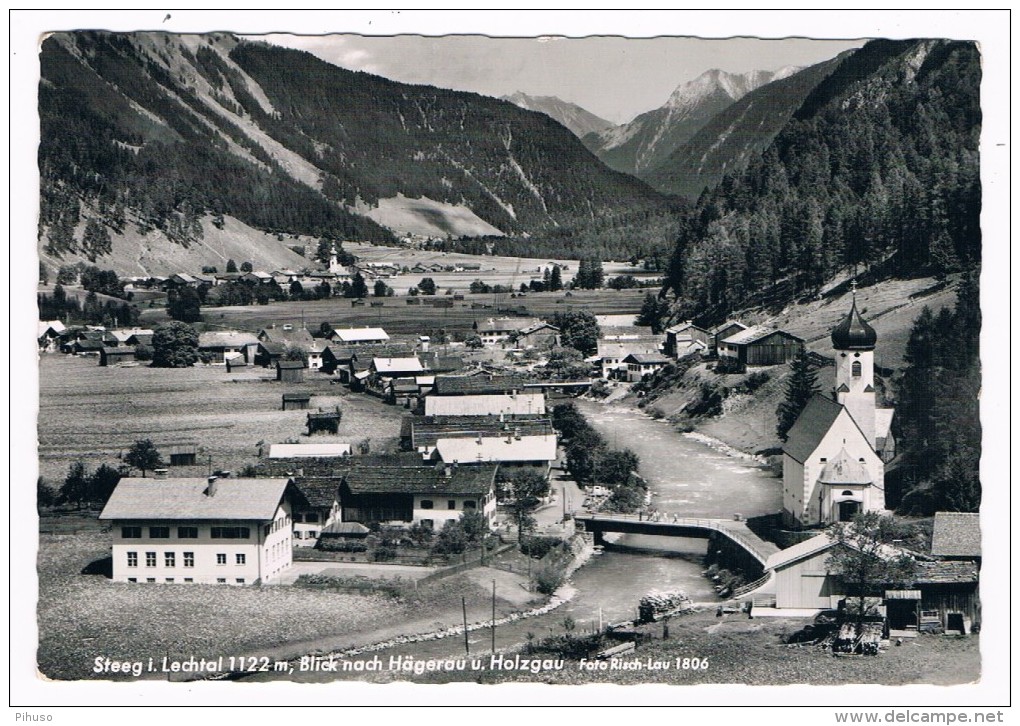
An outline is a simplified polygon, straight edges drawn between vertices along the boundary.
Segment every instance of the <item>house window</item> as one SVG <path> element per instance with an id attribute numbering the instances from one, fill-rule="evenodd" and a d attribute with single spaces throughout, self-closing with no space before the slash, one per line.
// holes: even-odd
<path id="1" fill-rule="evenodd" d="M 217 553 L 216 558 L 217 565 L 227 565 L 227 555 L 224 553 Z"/>
<path id="2" fill-rule="evenodd" d="M 306 535 L 307 540 L 308 539 L 315 539 L 318 535 L 318 530 L 309 530 Z"/>
<path id="3" fill-rule="evenodd" d="M 146 567 L 156 567 L 156 552 L 146 552 Z"/>
<path id="4" fill-rule="evenodd" d="M 122 538 L 142 538 L 142 528 L 139 526 L 123 526 L 121 532 Z"/>
<path id="5" fill-rule="evenodd" d="M 130 583 L 137 583 L 137 578 L 128 578 L 127 582 L 128 581 Z"/>
<path id="6" fill-rule="evenodd" d="M 218 583 L 216 584 L 224 584 L 227 582 L 226 578 L 217 578 L 216 582 Z"/>
<path id="7" fill-rule="evenodd" d="M 250 529 L 247 527 L 211 527 L 211 537 L 215 539 L 217 538 L 230 539 L 248 539 L 250 536 Z"/>
<path id="8" fill-rule="evenodd" d="M 127 567 L 138 567 L 138 552 L 127 552 Z"/>
<path id="9" fill-rule="evenodd" d="M 428 510 L 433 509 L 433 500 L 421 500 L 420 504 L 420 508 Z"/>
<path id="10" fill-rule="evenodd" d="M 175 567 L 175 552 L 164 552 L 165 563 L 165 567 Z"/>
<path id="11" fill-rule="evenodd" d="M 153 578 L 146 578 L 146 582 L 149 583 L 155 583 L 157 579 Z"/>
<path id="12" fill-rule="evenodd" d="M 431 519 L 422 519 L 421 522 L 422 526 L 425 527 L 429 528 L 433 528 L 435 522 Z"/>
<path id="13" fill-rule="evenodd" d="M 174 578 L 172 577 L 168 577 L 164 579 L 166 583 L 170 584 L 174 583 Z"/>
<path id="14" fill-rule="evenodd" d="M 860 377 L 862 374 L 862 367 L 860 361 L 854 361 L 852 364 L 852 377 Z"/>
<path id="15" fill-rule="evenodd" d="M 305 516 L 305 522 L 310 523 L 318 523 L 318 517 L 317 513 L 307 513 Z"/>
<path id="16" fill-rule="evenodd" d="M 244 565 L 246 562 L 246 555 L 240 553 L 235 555 L 235 560 L 237 565 Z"/>
<path id="17" fill-rule="evenodd" d="M 447 504 L 448 508 L 448 510 L 455 510 L 456 508 L 456 504 L 455 500 L 448 500 Z"/>
<path id="18" fill-rule="evenodd" d="M 194 539 L 198 538 L 198 527 L 185 526 L 185 527 L 177 527 L 177 535 L 179 539 Z"/>
<path id="19" fill-rule="evenodd" d="M 245 584 L 245 578 L 236 578 L 236 583 L 239 584 Z"/>
<path id="20" fill-rule="evenodd" d="M 169 527 L 149 527 L 149 538 L 169 538 L 170 534 L 168 533 L 170 532 Z"/>
<path id="21" fill-rule="evenodd" d="M 189 577 L 188 578 L 184 578 L 184 582 L 187 583 L 193 583 L 194 581 L 194 579 Z"/>
<path id="22" fill-rule="evenodd" d="M 462 507 L 466 510 L 471 510 L 476 509 L 476 504 L 475 500 L 465 500 Z"/>
<path id="23" fill-rule="evenodd" d="M 183 552 L 183 566 L 187 568 L 194 567 L 194 552 Z"/>
<path id="24" fill-rule="evenodd" d="M 264 535 L 266 537 L 267 537 L 273 532 L 273 524 L 268 524 L 263 527 Z"/>

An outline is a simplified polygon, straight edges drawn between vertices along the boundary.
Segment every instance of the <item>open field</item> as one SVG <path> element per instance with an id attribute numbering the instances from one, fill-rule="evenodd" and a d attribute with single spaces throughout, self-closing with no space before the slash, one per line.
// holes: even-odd
<path id="1" fill-rule="evenodd" d="M 312 408 L 340 406 L 344 414 L 337 437 L 316 434 L 315 441 L 357 442 L 370 438 L 372 451 L 379 452 L 397 443 L 401 410 L 368 396 L 352 395 L 346 388 L 331 384 L 326 376 L 307 370 L 305 383 L 276 383 L 272 370 L 252 367 L 227 373 L 223 366 L 198 366 L 186 369 L 156 369 L 140 365 L 136 367 L 99 367 L 97 358 L 46 354 L 40 357 L 39 474 L 59 485 L 73 460 L 83 459 L 91 469 L 102 463 L 117 464 L 116 457 L 138 439 L 150 438 L 157 445 L 174 442 L 194 442 L 201 447 L 198 466 L 173 468 L 174 476 L 202 476 L 211 467 L 236 471 L 257 459 L 257 445 L 305 439 L 306 410 L 281 411 L 281 394 L 288 392 L 310 392 Z"/>
<path id="2" fill-rule="evenodd" d="M 440 308 L 422 304 L 408 306 L 406 297 L 369 298 L 364 306 L 352 306 L 350 299 L 339 298 L 311 301 L 288 301 L 263 305 L 202 308 L 203 321 L 209 328 L 234 327 L 255 332 L 271 324 L 290 323 L 298 327 L 304 322 L 309 329 L 317 329 L 321 322 L 328 321 L 335 327 L 381 326 L 391 335 L 415 336 L 444 330 L 448 333 L 470 334 L 474 324 L 498 315 L 493 294 L 478 295 L 466 294 L 463 301 L 454 301 L 453 308 Z M 573 291 L 568 298 L 564 292 L 550 293 L 529 293 L 525 297 L 511 298 L 507 295 L 500 296 L 499 304 L 503 309 L 525 307 L 528 314 L 542 317 L 573 310 L 586 310 L 598 314 L 639 312 L 646 290 L 623 290 Z M 163 308 L 144 309 L 140 324 L 157 325 L 168 320 Z M 368 302 L 383 303 L 378 307 L 371 307 Z M 441 295 L 435 299 L 451 299 Z M 487 307 L 472 308 L 473 304 Z"/>
<path id="3" fill-rule="evenodd" d="M 126 680 L 133 676 L 92 673 L 95 657 L 106 657 L 119 661 L 159 661 L 166 656 L 172 660 L 264 655 L 271 658 L 295 658 L 308 653 L 366 645 L 402 635 L 448 628 L 460 622 L 462 601 L 465 597 L 470 622 L 484 620 L 490 611 L 489 579 L 459 574 L 410 591 L 402 598 L 344 593 L 333 590 L 290 586 L 238 587 L 195 585 L 146 585 L 115 583 L 100 574 L 83 575 L 81 570 L 109 556 L 109 534 L 98 530 L 74 535 L 41 535 L 39 544 L 38 665 L 45 677 L 64 680 L 99 679 Z M 509 601 L 497 598 L 497 614 L 503 615 L 520 609 L 520 597 Z M 166 679 L 166 674 L 156 672 L 141 677 Z"/>

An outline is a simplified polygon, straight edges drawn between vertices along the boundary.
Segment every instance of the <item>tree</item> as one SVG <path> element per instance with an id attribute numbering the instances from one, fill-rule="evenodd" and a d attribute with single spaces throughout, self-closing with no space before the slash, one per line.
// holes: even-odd
<path id="1" fill-rule="evenodd" d="M 101 464 L 89 478 L 88 485 L 88 494 L 87 498 L 89 502 L 105 505 L 121 478 L 121 476 L 117 469 L 107 464 Z"/>
<path id="2" fill-rule="evenodd" d="M 477 547 L 481 545 L 489 531 L 488 522 L 482 513 L 477 511 L 465 511 L 458 520 L 447 521 L 437 538 L 434 551 L 440 554 L 458 554 L 463 552 L 467 549 Z"/>
<path id="3" fill-rule="evenodd" d="M 423 278 L 418 284 L 417 286 L 423 295 L 435 295 L 437 287 L 432 278 Z"/>
<path id="4" fill-rule="evenodd" d="M 594 354 L 597 350 L 598 340 L 600 331 L 597 320 L 594 314 L 588 311 L 573 311 L 565 313 L 558 313 L 554 316 L 552 324 L 561 330 L 561 341 L 562 345 L 574 348 L 586 356 Z"/>
<path id="5" fill-rule="evenodd" d="M 167 310 L 168 314 L 172 319 L 186 323 L 192 323 L 201 321 L 201 300 L 199 294 L 194 288 L 188 287 L 175 288 L 170 289 L 168 295 Z"/>
<path id="6" fill-rule="evenodd" d="M 512 500 L 524 500 L 534 506 L 537 499 L 544 497 L 548 494 L 550 488 L 548 478 L 535 469 L 523 469 L 514 473 L 509 482 Z"/>
<path id="7" fill-rule="evenodd" d="M 802 348 L 791 364 L 791 376 L 788 382 L 785 400 L 777 408 L 777 434 L 782 441 L 786 442 L 790 430 L 813 395 L 818 392 L 817 374 L 808 357 L 806 349 Z"/>
<path id="8" fill-rule="evenodd" d="M 826 562 L 828 569 L 840 576 L 848 596 L 848 612 L 855 620 L 856 636 L 860 636 L 863 630 L 863 624 L 868 613 L 868 597 L 881 596 L 885 589 L 912 582 L 914 571 L 914 562 L 910 556 L 889 547 L 893 540 L 901 535 L 902 530 L 891 516 L 880 516 L 876 511 L 856 514 L 852 522 L 842 522 L 833 526 L 831 534 L 836 544 Z"/>
<path id="9" fill-rule="evenodd" d="M 303 286 L 300 281 L 294 280 L 290 283 L 289 290 L 289 295 L 291 299 L 300 300 L 303 296 L 304 291 Z"/>
<path id="10" fill-rule="evenodd" d="M 198 360 L 198 335 L 194 328 L 186 323 L 176 321 L 158 327 L 153 333 L 152 342 L 153 354 L 151 367 L 174 368 L 189 367 L 194 365 Z"/>
<path id="11" fill-rule="evenodd" d="M 161 466 L 163 461 L 160 453 L 150 439 L 136 440 L 124 457 L 125 463 L 134 468 L 140 469 L 144 478 L 147 470 L 152 470 Z"/>
<path id="12" fill-rule="evenodd" d="M 377 279 L 374 284 L 374 297 L 387 297 L 388 286 L 383 279 Z"/>
<path id="13" fill-rule="evenodd" d="M 630 481 L 631 473 L 638 471 L 639 459 L 637 454 L 628 448 L 621 450 L 610 450 L 605 452 L 598 462 L 599 476 L 600 483 L 613 484 L 624 484 Z"/>
<path id="14" fill-rule="evenodd" d="M 37 479 L 37 510 L 41 511 L 42 508 L 49 508 L 55 505 L 58 499 L 58 493 L 48 483 L 44 477 L 40 476 Z"/>
<path id="15" fill-rule="evenodd" d="M 308 362 L 308 352 L 302 347 L 296 345 L 292 345 L 287 347 L 283 355 L 284 360 L 291 361 L 301 361 L 307 368 Z"/>
<path id="16" fill-rule="evenodd" d="M 352 279 L 350 290 L 347 296 L 360 299 L 368 296 L 368 287 L 364 278 L 360 272 L 356 272 Z"/>
<path id="17" fill-rule="evenodd" d="M 667 302 L 659 298 L 655 293 L 649 292 L 645 296 L 641 309 L 635 321 L 635 325 L 640 326 L 650 326 L 652 334 L 661 334 L 664 328 L 663 324 L 669 313 L 669 307 Z"/>
<path id="18" fill-rule="evenodd" d="M 78 460 L 71 464 L 60 491 L 61 500 L 75 504 L 76 508 L 80 508 L 82 502 L 87 500 L 89 487 L 89 474 L 85 462 Z"/>
<path id="19" fill-rule="evenodd" d="M 44 263 L 41 260 L 39 263 L 39 283 L 43 285 L 48 284 L 49 278 L 49 273 Z"/>
<path id="20" fill-rule="evenodd" d="M 237 273 L 238 271 L 237 265 L 233 259 L 229 259 L 226 266 L 226 273 Z"/>
<path id="21" fill-rule="evenodd" d="M 249 273 L 253 271 L 253 263 L 250 261 L 246 261 L 241 264 L 240 271 L 245 273 Z"/>
<path id="22" fill-rule="evenodd" d="M 561 290 L 563 286 L 561 269 L 559 265 L 554 265 L 550 274 L 549 287 L 548 285 L 549 290 L 555 292 Z"/>

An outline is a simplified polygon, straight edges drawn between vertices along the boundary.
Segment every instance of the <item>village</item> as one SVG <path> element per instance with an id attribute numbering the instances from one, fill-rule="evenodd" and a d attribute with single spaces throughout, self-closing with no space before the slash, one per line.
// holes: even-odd
<path id="1" fill-rule="evenodd" d="M 845 525 L 886 512 L 883 469 L 897 454 L 892 411 L 876 398 L 875 352 L 882 342 L 859 312 L 855 282 L 838 298 L 839 318 L 822 345 L 761 316 L 703 327 L 689 322 L 637 326 L 639 312 L 596 315 L 574 306 L 572 289 L 532 292 L 525 297 L 555 314 L 534 314 L 508 297 L 452 290 L 446 295 L 404 295 L 405 302 L 468 310 L 470 324 L 416 326 L 431 334 L 390 333 L 381 325 L 343 325 L 342 304 L 354 308 L 373 298 L 320 301 L 309 320 L 329 309 L 333 320 L 271 322 L 258 330 L 223 323 L 237 308 L 202 307 L 202 318 L 216 324 L 157 321 L 125 328 L 40 321 L 39 346 L 43 367 L 42 472 L 58 482 L 72 448 L 85 447 L 78 479 L 51 494 L 52 511 L 40 521 L 45 532 L 69 506 L 91 508 L 106 542 L 108 586 L 339 586 L 344 593 L 375 593 L 393 579 L 418 584 L 503 568 L 526 593 L 502 603 L 511 614 L 542 610 L 540 597 L 558 598 L 572 571 L 625 532 L 709 539 L 724 554 L 714 563 L 715 599 L 700 606 L 718 614 L 808 620 L 807 634 L 847 653 L 870 652 L 932 633 L 976 634 L 980 629 L 978 574 L 981 554 L 977 514 L 937 513 L 927 542 L 870 550 L 872 543 Z M 660 495 L 629 448 L 606 448 L 585 465 L 584 446 L 606 447 L 577 428 L 577 401 L 627 402 L 680 370 L 699 366 L 719 376 L 762 380 L 799 362 L 818 372 L 820 388 L 799 413 L 765 486 L 779 504 L 765 528 L 723 509 L 692 521 L 683 510 L 660 511 L 653 496 Z M 127 391 L 140 405 L 103 429 L 146 432 L 108 437 L 98 449 L 86 437 L 47 453 L 60 425 L 47 432 L 47 378 L 93 376 L 97 391 Z M 247 420 L 224 439 L 185 419 L 175 431 L 175 411 L 153 400 L 160 424 L 144 419 L 149 372 L 171 387 L 174 376 L 198 376 L 187 389 L 202 397 L 226 384 L 250 390 Z M 224 284 L 287 287 L 304 282 L 341 286 L 355 275 L 383 281 L 399 267 L 339 266 L 335 247 L 325 272 L 177 274 L 134 284 L 167 294 Z M 888 582 L 875 573 L 857 584 L 836 565 L 839 551 L 869 552 L 887 563 Z M 597 652 L 617 653 L 612 639 L 635 637 L 618 625 L 597 633 Z M 89 491 L 86 462 L 113 470 L 104 492 Z M 156 370 L 149 362 L 169 356 L 185 362 Z M 482 264 L 445 271 L 479 274 Z"/>

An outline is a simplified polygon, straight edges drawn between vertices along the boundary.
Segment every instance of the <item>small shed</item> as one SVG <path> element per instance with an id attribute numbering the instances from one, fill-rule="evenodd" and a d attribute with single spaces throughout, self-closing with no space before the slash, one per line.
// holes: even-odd
<path id="1" fill-rule="evenodd" d="M 336 435 L 339 429 L 339 425 L 343 414 L 338 406 L 334 411 L 322 411 L 307 414 L 306 424 L 308 436 L 310 436 L 320 431 Z"/>
<path id="2" fill-rule="evenodd" d="M 198 449 L 197 444 L 191 443 L 175 443 L 162 446 L 161 450 L 168 455 L 168 460 L 169 466 L 188 466 L 196 464 L 197 453 Z"/>
<path id="3" fill-rule="evenodd" d="M 311 395 L 308 393 L 284 393 L 282 396 L 282 410 L 299 410 L 308 409 Z"/>
<path id="4" fill-rule="evenodd" d="M 277 376 L 276 381 L 291 383 L 298 383 L 303 382 L 304 366 L 304 361 L 281 360 L 276 362 Z"/>
<path id="5" fill-rule="evenodd" d="M 322 529 L 319 536 L 323 538 L 351 539 L 358 540 L 366 538 L 371 531 L 368 527 L 358 522 L 343 522 L 335 521 Z"/>
<path id="6" fill-rule="evenodd" d="M 135 352 L 134 348 L 109 347 L 102 347 L 99 351 L 99 366 L 112 366 L 121 363 L 135 361 Z"/>

